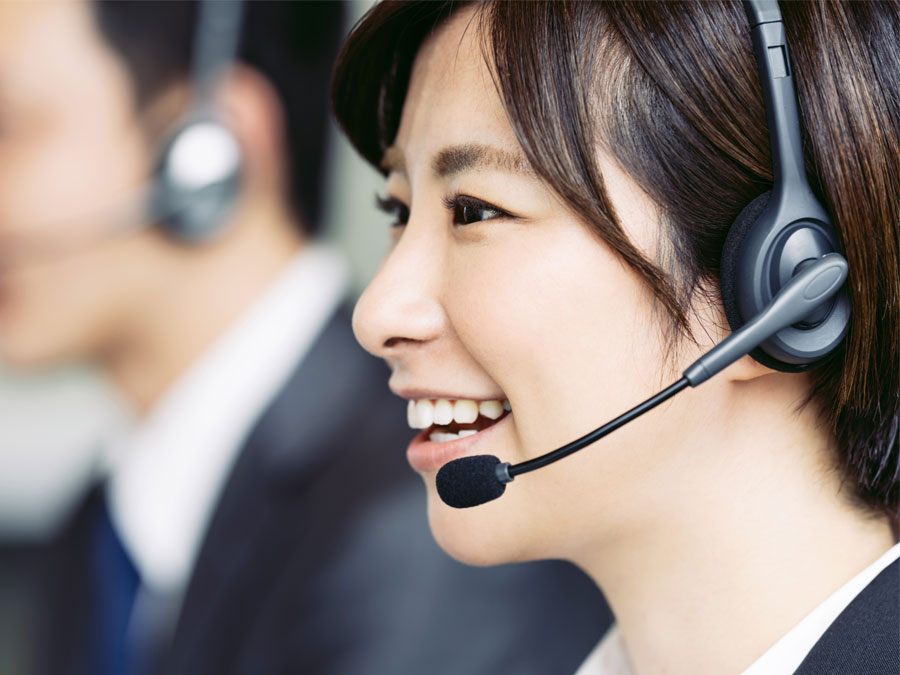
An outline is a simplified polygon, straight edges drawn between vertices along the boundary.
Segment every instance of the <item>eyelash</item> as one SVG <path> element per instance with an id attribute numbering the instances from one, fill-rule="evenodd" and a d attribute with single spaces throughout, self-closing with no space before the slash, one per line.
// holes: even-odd
<path id="1" fill-rule="evenodd" d="M 463 195 L 455 195 L 443 199 L 443 204 L 453 215 L 453 224 L 461 226 L 502 217 L 513 218 L 511 214 L 497 207 L 478 199 Z M 396 198 L 376 196 L 376 204 L 379 209 L 396 218 L 391 227 L 401 227 L 406 225 L 409 217 L 409 207 Z M 478 220 L 470 219 L 472 215 L 480 215 L 484 217 L 484 213 L 491 214 Z"/>
<path id="2" fill-rule="evenodd" d="M 478 222 L 504 217 L 512 217 L 510 214 L 484 201 L 471 197 L 463 195 L 457 195 L 443 199 L 444 206 L 453 213 L 453 224 L 463 226 Z M 480 214 L 489 213 L 493 214 L 476 220 L 467 220 L 467 214 L 471 215 L 469 210 L 477 211 Z"/>
<path id="3" fill-rule="evenodd" d="M 401 201 L 393 197 L 383 197 L 376 195 L 376 206 L 385 213 L 394 217 L 396 221 L 391 224 L 391 228 L 401 227 L 406 225 L 409 217 L 409 208 Z"/>

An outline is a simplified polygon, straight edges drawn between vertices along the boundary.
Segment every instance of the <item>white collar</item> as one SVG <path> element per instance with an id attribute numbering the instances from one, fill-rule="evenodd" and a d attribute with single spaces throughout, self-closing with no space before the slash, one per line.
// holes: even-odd
<path id="1" fill-rule="evenodd" d="M 900 557 L 900 543 L 898 543 L 836 591 L 802 620 L 752 664 L 742 675 L 789 675 L 795 672 L 802 662 L 829 627 L 863 589 L 867 586 L 888 566 Z M 607 633 L 582 664 L 575 675 L 633 675 L 619 627 L 615 624 Z"/>
<path id="2" fill-rule="evenodd" d="M 793 674 L 829 627 L 847 607 L 883 570 L 900 557 L 900 542 L 892 547 L 875 561 L 841 587 L 803 619 L 753 663 L 742 675 L 768 675 Z"/>
<path id="3" fill-rule="evenodd" d="M 619 626 L 614 623 L 581 665 L 575 675 L 633 675 L 633 671 L 630 665 Z"/>
<path id="4" fill-rule="evenodd" d="M 180 377 L 149 415 L 116 449 L 107 485 L 111 517 L 147 588 L 161 594 L 179 596 L 188 582 L 209 522 L 231 469 L 248 434 L 341 302 L 347 285 L 347 268 L 342 258 L 320 245 L 307 245 L 229 329 Z"/>

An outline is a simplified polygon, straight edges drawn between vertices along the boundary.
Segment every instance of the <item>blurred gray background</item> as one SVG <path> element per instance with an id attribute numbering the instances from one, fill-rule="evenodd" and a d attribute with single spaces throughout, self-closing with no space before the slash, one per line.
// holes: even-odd
<path id="1" fill-rule="evenodd" d="M 11 373 L 0 364 L 0 539 L 12 542 L 24 542 L 45 536 L 52 531 L 80 491 L 98 457 L 104 439 L 114 435 L 128 423 L 130 412 L 99 375 L 86 366 L 36 374 Z M 325 224 L 326 239 L 343 250 L 353 264 L 355 292 L 359 292 L 375 272 L 388 246 L 389 218 L 374 209 L 374 196 L 384 188 L 382 178 L 358 157 L 336 128 L 331 128 Z M 348 30 L 371 4 L 372 0 L 352 0 L 347 2 Z"/>

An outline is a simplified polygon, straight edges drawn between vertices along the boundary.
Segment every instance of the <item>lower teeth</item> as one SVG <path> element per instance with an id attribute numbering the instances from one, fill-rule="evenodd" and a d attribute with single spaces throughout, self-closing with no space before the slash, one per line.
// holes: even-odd
<path id="1" fill-rule="evenodd" d="M 477 430 L 471 429 L 473 430 L 462 430 L 457 433 L 445 432 L 432 432 L 429 437 L 430 441 L 441 443 L 461 439 L 478 433 Z"/>

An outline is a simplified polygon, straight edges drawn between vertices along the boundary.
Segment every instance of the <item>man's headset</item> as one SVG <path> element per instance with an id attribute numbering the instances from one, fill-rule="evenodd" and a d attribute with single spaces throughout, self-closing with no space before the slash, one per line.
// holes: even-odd
<path id="1" fill-rule="evenodd" d="M 150 186 L 147 207 L 148 223 L 157 223 L 178 241 L 194 243 L 210 240 L 220 233 L 234 207 L 240 187 L 242 171 L 242 154 L 238 141 L 216 112 L 214 101 L 215 88 L 236 57 L 240 36 L 244 3 L 240 0 L 223 1 L 204 0 L 199 4 L 191 69 L 192 101 L 190 109 L 161 148 L 156 164 L 156 172 Z"/>
<path id="2" fill-rule="evenodd" d="M 243 0 L 201 0 L 198 4 L 190 75 L 191 93 L 190 107 L 161 145 L 154 164 L 154 172 L 148 181 L 110 203 L 92 217 L 106 225 L 97 232 L 82 236 L 60 237 L 58 232 L 43 239 L 41 235 L 27 236 L 21 240 L 5 242 L 0 248 L 0 268 L 16 261 L 49 258 L 73 253 L 114 236 L 119 236 L 157 226 L 178 242 L 196 244 L 212 240 L 223 231 L 238 199 L 243 173 L 242 150 L 234 134 L 223 121 L 214 100 L 216 86 L 234 63 L 239 43 L 244 5 Z"/>
<path id="3" fill-rule="evenodd" d="M 810 188 L 805 170 L 797 99 L 782 16 L 776 0 L 744 0 L 764 96 L 772 150 L 774 187 L 745 206 L 730 228 L 722 253 L 720 280 L 723 303 L 733 333 L 686 369 L 682 379 L 620 416 L 563 447 L 513 466 L 491 455 L 464 457 L 445 464 L 437 474 L 437 491 L 446 504 L 459 508 L 472 507 L 500 497 L 514 477 L 546 466 L 588 446 L 690 386 L 695 388 L 747 353 L 762 364 L 784 372 L 805 371 L 836 350 L 849 329 L 850 303 L 842 286 L 848 274 L 847 262 L 839 252 L 837 236 L 827 213 Z"/>

